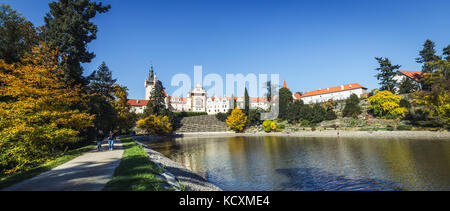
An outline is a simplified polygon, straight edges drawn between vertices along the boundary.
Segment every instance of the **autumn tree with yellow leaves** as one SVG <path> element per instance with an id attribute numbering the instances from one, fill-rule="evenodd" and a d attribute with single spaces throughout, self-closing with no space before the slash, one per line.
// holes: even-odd
<path id="1" fill-rule="evenodd" d="M 140 128 L 151 134 L 156 135 L 160 135 L 167 134 L 171 133 L 173 129 L 169 119 L 167 116 L 155 115 L 152 114 L 147 117 L 138 121 L 137 124 L 138 124 L 138 128 Z"/>
<path id="2" fill-rule="evenodd" d="M 114 90 L 115 99 L 112 103 L 117 113 L 117 117 L 116 130 L 120 133 L 125 133 L 129 132 L 136 126 L 136 122 L 138 118 L 137 114 L 131 111 L 131 107 L 127 102 L 128 100 L 127 95 L 128 95 L 126 87 L 117 85 L 116 87 L 115 85 L 115 92 Z"/>
<path id="3" fill-rule="evenodd" d="M 375 94 L 375 95 L 368 98 L 368 102 L 370 106 L 373 110 L 373 112 L 375 116 L 384 118 L 393 119 L 404 117 L 407 111 L 406 107 L 401 107 L 400 104 L 402 97 L 398 95 L 396 95 L 389 91 L 380 91 Z"/>
<path id="4" fill-rule="evenodd" d="M 31 53 L 26 53 L 19 63 L 8 64 L 0 58 L 0 174 L 8 174 L 34 166 L 47 160 L 59 152 L 64 151 L 67 147 L 80 141 L 79 134 L 91 126 L 94 116 L 74 108 L 83 101 L 84 97 L 79 86 L 68 87 L 64 80 L 64 72 L 58 65 L 58 52 L 49 48 L 44 42 L 34 48 Z"/>
<path id="5" fill-rule="evenodd" d="M 235 107 L 237 108 L 234 108 L 231 114 L 226 120 L 226 122 L 229 128 L 237 132 L 242 132 L 244 129 L 247 121 L 247 117 L 239 107 Z"/>

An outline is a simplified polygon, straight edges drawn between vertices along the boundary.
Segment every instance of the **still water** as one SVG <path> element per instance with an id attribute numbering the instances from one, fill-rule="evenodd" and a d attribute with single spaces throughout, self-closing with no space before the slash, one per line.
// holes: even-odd
<path id="1" fill-rule="evenodd" d="M 280 137 L 229 137 L 222 138 L 175 139 L 149 144 L 152 148 L 203 176 L 212 183 L 225 190 L 252 190 L 256 191 L 275 190 L 289 191 L 294 190 L 323 191 L 384 190 L 450 190 L 450 141 L 394 139 L 367 139 L 361 138 L 355 139 Z"/>

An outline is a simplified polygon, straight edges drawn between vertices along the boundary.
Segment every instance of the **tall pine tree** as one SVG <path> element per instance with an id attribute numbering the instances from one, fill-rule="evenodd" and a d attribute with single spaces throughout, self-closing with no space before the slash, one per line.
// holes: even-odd
<path id="1" fill-rule="evenodd" d="M 107 131 L 112 130 L 116 128 L 117 112 L 113 105 L 115 96 L 116 86 L 116 79 L 112 79 L 112 73 L 106 64 L 103 61 L 102 64 L 88 77 L 89 81 L 88 88 L 90 94 L 88 106 L 88 109 L 90 113 L 95 115 L 94 123 L 96 128 L 102 130 Z"/>
<path id="2" fill-rule="evenodd" d="M 279 90 L 279 118 L 286 120 L 288 119 L 289 115 L 288 111 L 288 107 L 293 101 L 292 93 L 288 88 L 284 88 L 284 87 Z"/>
<path id="3" fill-rule="evenodd" d="M 158 80 L 152 89 L 150 99 L 146 108 L 144 112 L 145 116 L 148 116 L 152 114 L 155 115 L 165 115 L 168 113 L 165 102 L 166 96 L 162 82 Z"/>
<path id="4" fill-rule="evenodd" d="M 396 70 L 400 68 L 402 66 L 398 65 L 392 65 L 388 58 L 384 58 L 376 57 L 375 58 L 378 62 L 380 66 L 380 67 L 375 70 L 378 70 L 379 72 L 376 76 L 379 81 L 380 86 L 381 84 L 380 90 L 386 90 L 392 92 L 393 92 L 396 84 L 395 80 L 392 80 L 396 73 Z"/>
<path id="5" fill-rule="evenodd" d="M 93 72 L 88 78 L 90 82 L 89 85 L 89 91 L 97 93 L 109 99 L 113 99 L 114 94 L 115 90 L 114 85 L 115 84 L 117 80 L 112 78 L 112 73 L 104 61 L 98 68 L 97 70 L 93 71 Z"/>
<path id="6" fill-rule="evenodd" d="M 440 60 L 440 57 L 436 55 L 435 47 L 435 43 L 428 39 L 424 42 L 423 48 L 419 53 L 420 57 L 418 58 L 416 58 L 417 63 L 423 63 L 422 71 L 423 73 L 427 73 L 432 72 L 432 70 L 429 65 L 428 63 L 430 62 L 434 62 Z"/>
<path id="7" fill-rule="evenodd" d="M 58 49 L 62 55 L 62 65 L 65 71 L 65 80 L 70 81 L 76 84 L 84 84 L 88 81 L 82 76 L 83 70 L 80 63 L 89 63 L 95 56 L 94 52 L 89 52 L 87 48 L 88 43 L 96 39 L 96 35 L 98 30 L 97 26 L 91 21 L 98 13 L 105 13 L 110 9 L 110 5 L 103 6 L 102 3 L 92 2 L 89 0 L 61 0 L 49 3 L 50 12 L 45 15 L 45 30 L 42 35 L 44 40 L 48 42 L 53 47 Z"/>
<path id="8" fill-rule="evenodd" d="M 247 88 L 245 88 L 245 92 L 244 101 L 245 99 L 244 103 L 245 103 L 244 107 L 244 111 L 245 115 L 248 115 L 249 114 L 250 106 L 250 101 L 248 93 Z"/>

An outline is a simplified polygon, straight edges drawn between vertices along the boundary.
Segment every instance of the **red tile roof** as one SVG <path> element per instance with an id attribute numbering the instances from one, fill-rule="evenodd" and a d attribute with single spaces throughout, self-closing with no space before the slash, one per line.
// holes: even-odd
<path id="1" fill-rule="evenodd" d="M 419 81 L 420 80 L 422 76 L 421 77 L 422 72 L 416 71 L 397 71 L 400 73 L 416 81 Z"/>
<path id="2" fill-rule="evenodd" d="M 149 101 L 147 100 L 141 100 L 133 99 L 129 99 L 127 102 L 128 105 L 133 106 L 145 106 L 147 105 Z"/>
<path id="3" fill-rule="evenodd" d="M 287 85 L 286 81 L 284 79 L 283 84 L 283 88 L 288 88 Z"/>
<path id="4" fill-rule="evenodd" d="M 311 96 L 319 95 L 324 94 L 332 93 L 337 92 L 350 90 L 362 88 L 362 89 L 366 89 L 368 88 L 364 87 L 357 83 L 352 83 L 354 84 L 343 85 L 344 90 L 343 88 L 342 90 L 342 86 L 333 87 L 324 89 L 307 92 L 302 95 L 301 96 L 300 98 Z M 297 92 L 296 95 L 297 96 L 298 96 Z"/>
<path id="5" fill-rule="evenodd" d="M 172 103 L 185 103 L 187 102 L 187 98 L 181 97 L 174 97 L 170 96 L 169 98 L 169 102 Z"/>
<path id="6" fill-rule="evenodd" d="M 250 99 L 249 99 L 251 103 L 258 103 L 267 102 L 267 99 L 264 97 L 250 97 Z"/>

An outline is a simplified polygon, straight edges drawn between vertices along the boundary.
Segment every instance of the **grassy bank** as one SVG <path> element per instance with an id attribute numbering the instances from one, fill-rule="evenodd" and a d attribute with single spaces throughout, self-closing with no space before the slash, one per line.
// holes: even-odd
<path id="1" fill-rule="evenodd" d="M 134 140 L 131 138 L 123 138 L 121 139 L 124 149 L 124 153 L 120 164 L 115 170 L 114 177 L 106 185 L 104 189 L 106 191 L 152 191 L 165 190 L 161 184 L 166 182 L 155 176 L 162 171 L 153 163 L 149 160 L 147 154 L 142 147 L 134 143 Z"/>
<path id="2" fill-rule="evenodd" d="M 92 150 L 96 145 L 89 145 L 84 147 L 68 151 L 56 157 L 52 160 L 34 168 L 22 172 L 18 172 L 10 175 L 0 177 L 0 189 L 5 188 L 14 184 L 36 176 L 42 173 L 50 170 L 71 160 L 79 156 L 88 151 Z"/>

